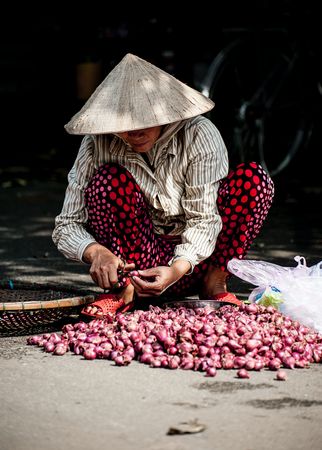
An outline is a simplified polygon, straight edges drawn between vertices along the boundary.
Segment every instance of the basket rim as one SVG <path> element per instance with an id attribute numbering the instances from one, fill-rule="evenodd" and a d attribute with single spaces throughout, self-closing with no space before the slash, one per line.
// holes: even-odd
<path id="1" fill-rule="evenodd" d="M 56 292 L 66 291 L 67 296 L 62 298 L 57 298 L 45 300 L 8 301 L 0 301 L 0 311 L 2 315 L 5 312 L 31 311 L 67 308 L 72 308 L 90 303 L 94 301 L 96 297 L 96 294 L 85 288 L 75 288 L 58 283 L 48 283 L 28 282 L 20 280 L 8 279 L 10 280 L 0 281 L 0 289 L 8 289 L 8 291 L 13 291 L 16 289 L 24 289 L 28 292 L 34 290 L 41 292 L 48 290 Z"/>
<path id="2" fill-rule="evenodd" d="M 6 312 L 27 311 L 37 310 L 44 309 L 52 309 L 63 308 L 76 307 L 81 305 L 85 305 L 91 303 L 95 300 L 95 295 L 86 295 L 77 297 L 67 298 L 52 300 L 36 301 L 14 302 L 4 302 L 0 303 L 0 311 Z"/>

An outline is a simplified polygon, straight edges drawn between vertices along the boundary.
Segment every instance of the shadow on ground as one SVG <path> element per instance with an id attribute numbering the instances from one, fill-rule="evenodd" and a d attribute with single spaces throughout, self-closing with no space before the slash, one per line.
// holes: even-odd
<path id="1" fill-rule="evenodd" d="M 0 220 L 0 257 L 1 281 L 10 279 L 17 280 L 28 280 L 34 282 L 58 282 L 69 287 L 95 289 L 89 276 L 87 265 L 68 260 L 58 252 L 51 239 L 55 216 L 59 213 L 62 205 L 66 184 L 61 181 L 28 181 L 24 186 L 14 185 L 0 190 L 1 215 Z M 277 196 L 262 230 L 260 234 L 253 244 L 247 257 L 253 259 L 263 260 L 286 266 L 295 266 L 294 256 L 300 255 L 305 257 L 309 266 L 321 261 L 322 247 L 321 231 L 322 225 L 322 214 L 318 206 L 321 202 L 321 191 L 303 187 L 300 191 L 292 191 L 294 196 Z M 237 279 L 231 278 L 231 289 L 237 292 L 248 292 L 249 286 Z"/>

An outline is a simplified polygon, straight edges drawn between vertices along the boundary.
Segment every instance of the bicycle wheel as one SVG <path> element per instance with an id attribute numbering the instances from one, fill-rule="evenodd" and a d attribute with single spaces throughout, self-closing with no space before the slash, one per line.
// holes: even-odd
<path id="1" fill-rule="evenodd" d="M 226 143 L 230 156 L 231 164 L 254 160 L 260 163 L 271 176 L 275 176 L 285 169 L 298 151 L 308 140 L 312 126 L 312 122 L 308 114 L 307 94 L 302 87 L 307 85 L 298 55 L 286 47 L 282 49 L 265 40 L 254 42 L 246 38 L 233 41 L 215 57 L 202 84 L 202 92 L 215 101 L 215 108 L 208 113 L 208 117 L 213 121 L 220 131 Z"/>

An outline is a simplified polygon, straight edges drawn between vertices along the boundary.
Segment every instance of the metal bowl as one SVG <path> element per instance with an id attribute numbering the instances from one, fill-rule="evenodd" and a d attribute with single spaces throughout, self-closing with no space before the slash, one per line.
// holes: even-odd
<path id="1" fill-rule="evenodd" d="M 177 308 L 184 307 L 188 309 L 205 308 L 216 310 L 225 305 L 227 305 L 227 303 L 219 301 L 209 300 L 189 299 L 185 299 L 183 300 L 175 300 L 167 302 L 163 304 L 166 307 L 173 308 Z"/>

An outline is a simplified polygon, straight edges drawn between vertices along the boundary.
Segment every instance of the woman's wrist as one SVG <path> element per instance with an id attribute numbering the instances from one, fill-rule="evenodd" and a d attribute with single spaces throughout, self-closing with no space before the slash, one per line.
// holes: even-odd
<path id="1" fill-rule="evenodd" d="M 105 247 L 100 244 L 96 242 L 93 242 L 86 247 L 83 253 L 83 261 L 86 263 L 91 264 L 95 256 L 98 252 L 103 250 L 108 251 Z"/>
<path id="2" fill-rule="evenodd" d="M 188 260 L 182 259 L 175 259 L 171 265 L 171 268 L 175 271 L 176 275 L 180 278 L 186 274 L 190 272 L 192 267 L 190 262 Z"/>

